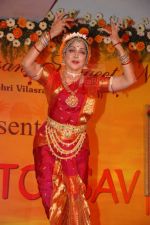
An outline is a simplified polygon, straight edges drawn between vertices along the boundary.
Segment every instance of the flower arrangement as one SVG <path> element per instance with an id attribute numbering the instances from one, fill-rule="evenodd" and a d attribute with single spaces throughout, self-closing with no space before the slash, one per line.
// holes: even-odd
<path id="1" fill-rule="evenodd" d="M 12 18 L 4 19 L 0 19 L 0 45 L 1 51 L 4 57 L 8 59 L 15 58 L 19 56 L 27 49 L 35 43 L 42 34 L 42 32 L 49 30 L 54 19 L 54 15 L 50 10 L 46 17 L 42 20 L 38 22 L 32 21 L 22 17 L 16 19 Z M 116 51 L 112 44 L 108 34 L 106 31 L 111 29 L 110 24 L 106 22 L 102 13 L 98 12 L 94 19 L 91 15 L 92 14 L 88 13 L 81 18 L 77 18 L 79 11 L 75 10 L 72 10 L 66 13 L 71 17 L 75 18 L 75 23 L 71 23 L 71 29 L 67 32 L 79 32 L 83 35 L 86 35 L 89 45 L 93 45 L 95 42 L 101 49 L 101 51 L 105 51 L 107 53 L 112 54 Z M 131 51 L 137 51 L 143 55 L 150 53 L 150 28 L 148 28 L 150 23 L 150 19 L 148 18 L 143 19 L 142 23 L 136 25 L 132 18 L 128 17 L 119 22 L 119 35 L 122 40 L 123 44 Z M 49 51 L 53 53 L 57 50 L 57 46 L 59 46 L 62 36 L 61 36 L 51 41 L 48 47 Z M 58 12 L 64 12 L 64 9 L 59 9 Z M 114 16 L 113 18 L 116 22 L 118 18 Z"/>

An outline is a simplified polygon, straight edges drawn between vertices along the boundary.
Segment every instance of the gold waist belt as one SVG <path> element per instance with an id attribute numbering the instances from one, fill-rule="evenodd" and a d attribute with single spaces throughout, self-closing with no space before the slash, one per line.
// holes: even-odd
<path id="1" fill-rule="evenodd" d="M 82 133 L 86 131 L 86 126 L 87 128 L 86 124 L 84 125 L 76 125 L 66 124 L 62 124 L 54 120 L 49 117 L 48 118 L 47 122 L 49 126 L 57 130 L 64 138 L 68 138 L 72 136 L 72 135 L 76 135 Z"/>
<path id="2" fill-rule="evenodd" d="M 49 147 L 52 154 L 59 159 L 63 160 L 64 159 L 70 159 L 74 157 L 78 154 L 81 149 L 85 139 L 86 135 L 86 125 L 76 126 L 68 124 L 62 124 L 48 117 L 47 123 L 46 126 L 46 136 Z M 71 138 L 71 139 L 68 138 L 72 137 Z"/>

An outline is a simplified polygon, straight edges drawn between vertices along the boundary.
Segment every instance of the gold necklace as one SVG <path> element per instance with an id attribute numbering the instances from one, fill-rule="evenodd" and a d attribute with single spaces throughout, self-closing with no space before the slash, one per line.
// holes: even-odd
<path id="1" fill-rule="evenodd" d="M 79 76 L 82 74 L 80 73 L 74 73 L 67 71 L 66 72 L 66 73 L 72 75 L 72 77 L 74 77 L 78 75 Z"/>
<path id="2" fill-rule="evenodd" d="M 82 75 L 79 81 L 79 85 L 77 89 L 73 91 L 71 90 L 66 81 L 64 77 L 62 76 L 61 75 L 62 81 L 62 83 L 65 89 L 69 94 L 70 92 L 70 94 L 66 99 L 65 101 L 68 106 L 72 108 L 76 107 L 78 104 L 79 100 L 77 96 L 75 95 L 77 92 L 82 83 L 83 79 L 83 77 Z"/>

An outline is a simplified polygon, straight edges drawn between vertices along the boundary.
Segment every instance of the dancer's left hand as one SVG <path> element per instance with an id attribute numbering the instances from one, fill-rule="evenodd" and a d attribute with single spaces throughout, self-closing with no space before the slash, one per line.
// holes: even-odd
<path id="1" fill-rule="evenodd" d="M 118 34 L 119 28 L 119 26 L 120 20 L 119 20 L 115 23 L 113 19 L 111 18 L 110 22 L 111 26 L 111 28 L 112 29 L 108 30 L 104 28 L 103 29 L 104 31 L 108 33 L 113 45 L 116 45 L 117 43 L 121 43 L 122 41 Z"/>
<path id="2" fill-rule="evenodd" d="M 122 41 L 118 34 L 119 30 L 119 21 L 120 23 L 119 19 L 116 24 L 112 18 L 111 20 L 111 28 L 110 37 L 113 45 L 114 45 L 120 42 L 121 44 Z"/>

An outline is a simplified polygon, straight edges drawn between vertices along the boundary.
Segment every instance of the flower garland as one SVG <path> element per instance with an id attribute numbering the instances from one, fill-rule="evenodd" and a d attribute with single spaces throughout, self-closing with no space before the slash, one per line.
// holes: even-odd
<path id="1" fill-rule="evenodd" d="M 0 19 L 0 46 L 3 56 L 9 59 L 12 58 L 16 58 L 21 55 L 24 50 L 34 44 L 42 34 L 43 31 L 49 30 L 54 19 L 54 15 L 50 10 L 46 17 L 42 20 L 38 22 L 32 21 L 22 17 L 16 19 L 12 18 L 4 19 Z M 115 51 L 115 49 L 111 42 L 109 35 L 105 31 L 106 29 L 109 30 L 111 29 L 110 24 L 104 19 L 103 14 L 99 12 L 93 19 L 90 13 L 88 13 L 81 18 L 77 18 L 79 11 L 75 10 L 72 10 L 66 13 L 71 17 L 75 18 L 75 23 L 71 25 L 71 29 L 67 32 L 79 32 L 86 35 L 89 45 L 91 45 L 94 43 L 98 44 L 102 51 L 113 54 Z M 137 51 L 144 55 L 150 53 L 150 28 L 148 28 L 150 22 L 150 18 L 145 18 L 142 23 L 136 25 L 134 21 L 129 16 L 120 22 L 119 27 L 119 35 L 125 47 L 126 47 L 131 51 Z M 60 36 L 49 43 L 48 47 L 51 53 L 56 51 L 59 44 L 61 40 L 62 36 Z M 57 11 L 62 12 L 66 12 L 62 8 Z M 113 16 L 114 21 L 117 21 L 117 17 Z"/>

